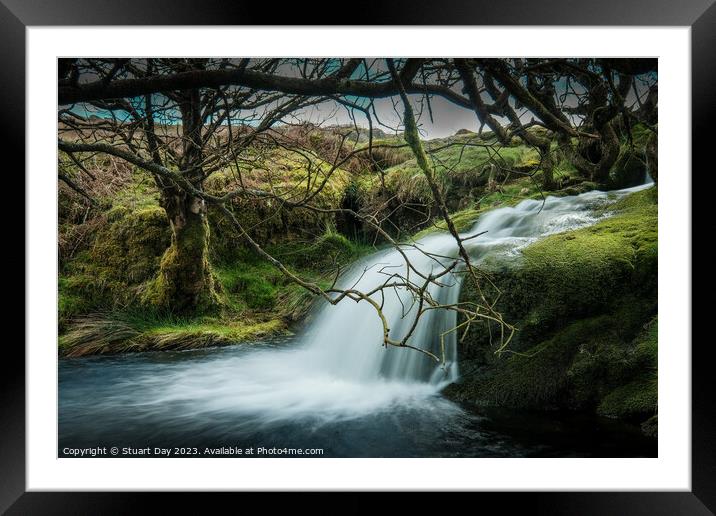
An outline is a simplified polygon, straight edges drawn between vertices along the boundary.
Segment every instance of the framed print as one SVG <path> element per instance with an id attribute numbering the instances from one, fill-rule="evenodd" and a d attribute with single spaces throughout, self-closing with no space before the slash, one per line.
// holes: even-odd
<path id="1" fill-rule="evenodd" d="M 513 510 L 524 504 L 552 513 L 708 514 L 716 504 L 708 345 L 692 339 L 692 159 L 706 154 L 713 84 L 710 68 L 716 10 L 708 0 L 676 7 L 634 1 L 579 5 L 511 2 L 487 6 L 450 2 L 439 10 L 398 3 L 380 10 L 361 9 L 347 26 L 289 8 L 278 16 L 261 7 L 205 3 L 96 5 L 77 0 L 51 6 L 5 1 L 2 8 L 7 150 L 24 162 L 26 210 L 26 348 L 6 363 L 3 377 L 2 506 L 8 513 L 130 511 L 144 503 L 136 491 L 467 491 Z"/>

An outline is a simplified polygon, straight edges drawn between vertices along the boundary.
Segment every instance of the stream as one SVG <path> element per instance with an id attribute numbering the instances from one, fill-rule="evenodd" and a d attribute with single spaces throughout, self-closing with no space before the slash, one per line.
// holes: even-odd
<path id="1" fill-rule="evenodd" d="M 168 449 L 171 456 L 237 456 L 227 449 L 256 450 L 245 457 L 298 456 L 296 450 L 310 450 L 309 456 L 338 457 L 492 457 L 567 456 L 590 457 L 656 456 L 656 441 L 643 437 L 636 426 L 583 414 L 514 412 L 461 406 L 441 396 L 441 390 L 459 377 L 459 353 L 454 332 L 445 333 L 457 323 L 454 311 L 432 310 L 420 319 L 408 343 L 445 358 L 442 365 L 416 350 L 381 346 L 383 328 L 371 304 L 344 299 L 339 304 L 319 306 L 304 330 L 292 337 L 257 341 L 228 347 L 178 352 L 159 352 L 63 359 L 59 361 L 59 456 L 75 456 L 75 449 L 98 447 L 130 448 L 129 454 L 164 455 Z M 516 206 L 487 211 L 464 236 L 480 235 L 465 241 L 465 247 L 477 263 L 488 256 L 518 254 L 519 249 L 544 236 L 593 224 L 600 219 L 595 210 L 624 195 L 651 186 L 649 181 L 642 186 L 611 192 L 594 191 L 575 196 L 523 201 Z M 408 275 L 403 257 L 394 248 L 368 256 L 343 274 L 340 285 L 366 291 L 384 283 L 394 274 Z M 418 240 L 418 248 L 403 248 L 416 270 L 424 275 L 440 271 L 458 252 L 453 238 L 440 232 Z M 400 339 L 408 332 L 417 309 L 406 289 L 394 288 L 373 297 L 382 304 L 392 339 Z M 428 287 L 430 295 L 442 305 L 457 302 L 460 279 L 450 273 Z M 409 271 L 413 280 L 418 279 L 417 271 Z"/>

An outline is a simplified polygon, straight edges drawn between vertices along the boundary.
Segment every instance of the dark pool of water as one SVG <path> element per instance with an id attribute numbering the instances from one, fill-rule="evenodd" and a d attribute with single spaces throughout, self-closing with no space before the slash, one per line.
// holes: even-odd
<path id="1" fill-rule="evenodd" d="M 285 364 L 290 363 L 294 355 L 287 354 L 277 361 L 273 358 L 287 347 L 270 342 L 197 351 L 150 353 L 59 360 L 59 456 L 70 456 L 72 448 L 133 448 L 132 454 L 148 447 L 152 457 L 156 448 L 172 449 L 172 456 L 183 454 L 206 456 L 206 449 L 216 449 L 228 456 L 222 448 L 254 449 L 254 457 L 259 448 L 267 449 L 260 456 L 287 456 L 277 452 L 284 449 L 323 449 L 322 457 L 656 457 L 656 441 L 643 437 L 635 426 L 582 414 L 512 412 L 500 410 L 481 410 L 460 406 L 421 386 L 385 384 L 356 385 L 329 378 L 286 379 Z"/>

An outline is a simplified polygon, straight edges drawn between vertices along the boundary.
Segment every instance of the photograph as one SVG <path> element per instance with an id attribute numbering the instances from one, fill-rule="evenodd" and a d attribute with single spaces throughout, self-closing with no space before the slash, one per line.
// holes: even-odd
<path id="1" fill-rule="evenodd" d="M 57 458 L 439 458 L 658 458 L 658 111 L 659 59 L 652 57 L 111 57 L 57 58 Z"/>

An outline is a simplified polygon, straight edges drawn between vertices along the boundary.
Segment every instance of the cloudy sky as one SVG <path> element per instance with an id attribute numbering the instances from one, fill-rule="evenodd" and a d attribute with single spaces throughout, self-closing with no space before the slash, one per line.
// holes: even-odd
<path id="1" fill-rule="evenodd" d="M 431 102 L 432 120 L 425 104 L 418 101 L 419 97 L 412 95 L 413 102 L 422 136 L 427 139 L 440 138 L 452 135 L 460 129 L 479 130 L 479 124 L 474 111 L 458 106 L 439 97 L 432 97 Z M 385 99 L 375 99 L 374 104 L 378 120 L 374 116 L 373 121 L 374 128 L 378 128 L 389 134 L 398 129 L 402 131 L 401 119 L 402 115 L 402 105 L 399 98 L 387 98 Z M 347 108 L 332 102 L 327 102 L 299 114 L 299 118 L 316 123 L 322 123 L 326 125 L 338 125 L 353 124 L 351 114 Z M 368 123 L 364 114 L 359 111 L 354 111 L 355 121 L 359 126 L 368 127 Z"/>

